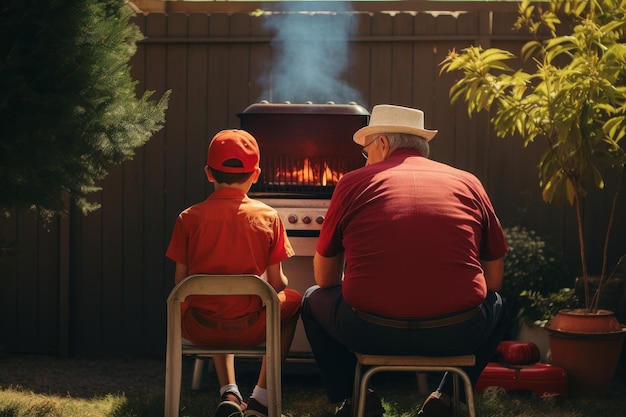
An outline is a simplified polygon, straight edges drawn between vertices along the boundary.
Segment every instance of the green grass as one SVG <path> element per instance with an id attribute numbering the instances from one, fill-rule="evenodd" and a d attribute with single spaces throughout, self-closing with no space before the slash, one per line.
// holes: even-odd
<path id="1" fill-rule="evenodd" d="M 120 378 L 105 365 L 99 374 L 89 373 L 93 381 L 82 375 L 77 379 L 90 384 L 102 382 L 92 390 L 98 394 L 83 394 L 77 395 L 57 389 L 47 393 L 24 386 L 5 386 L 7 378 L 0 371 L 0 417 L 163 417 L 163 389 L 160 373 L 153 373 L 142 380 L 134 368 L 128 379 L 133 381 L 133 387 L 142 385 L 151 387 L 143 391 L 128 388 L 128 392 L 124 392 L 124 381 L 110 381 L 109 377 Z M 621 372 L 616 377 L 614 388 L 604 399 L 590 399 L 556 398 L 540 399 L 525 393 L 515 393 L 507 394 L 497 389 L 491 389 L 476 397 L 476 410 L 479 417 L 528 417 L 543 416 L 566 417 L 614 417 L 626 415 L 626 394 L 624 376 Z M 335 407 L 327 403 L 323 387 L 318 374 L 310 369 L 305 372 L 286 372 L 283 378 L 283 415 L 290 417 L 330 417 Z M 373 384 L 383 399 L 387 417 L 411 417 L 416 416 L 424 396 L 417 393 L 417 383 L 414 373 L 381 373 L 373 377 Z M 218 401 L 217 386 L 214 375 L 205 374 L 201 391 L 195 392 L 189 389 L 189 363 L 185 363 L 180 417 L 211 417 Z M 255 363 L 238 369 L 239 382 L 244 394 L 250 394 L 256 378 Z M 56 369 L 55 374 L 68 379 L 68 387 L 76 383 L 71 371 L 62 372 Z M 122 391 L 114 392 L 118 386 Z M 37 381 L 37 375 L 31 381 Z"/>
<path id="2" fill-rule="evenodd" d="M 102 397 L 87 399 L 38 394 L 21 389 L 3 389 L 0 393 L 0 417 L 120 417 L 163 416 L 163 396 L 143 398 L 129 398 L 122 394 L 112 394 Z M 610 398 L 605 400 L 555 399 L 544 400 L 525 395 L 512 395 L 492 390 L 476 397 L 476 409 L 478 416 L 519 417 L 551 416 L 558 417 L 581 417 L 585 416 L 604 417 L 615 417 L 624 415 L 626 398 Z M 325 398 L 318 387 L 312 388 L 298 385 L 285 388 L 283 402 L 283 414 L 287 416 L 319 417 L 332 415 L 334 408 L 326 403 Z M 403 384 L 400 390 L 387 384 L 383 396 L 383 404 L 387 410 L 386 417 L 405 417 L 416 416 L 423 397 L 411 394 L 409 387 Z M 182 396 L 182 404 L 181 417 L 191 417 L 210 416 L 217 403 L 215 393 L 189 393 Z"/>

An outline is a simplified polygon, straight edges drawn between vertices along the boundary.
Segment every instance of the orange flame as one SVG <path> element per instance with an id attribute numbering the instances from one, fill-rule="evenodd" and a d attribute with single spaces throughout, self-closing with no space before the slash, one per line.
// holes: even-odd
<path id="1" fill-rule="evenodd" d="M 281 170 L 280 168 L 276 170 L 274 181 L 281 184 L 286 184 L 312 186 L 320 186 L 335 185 L 344 174 L 337 171 L 333 171 L 325 161 L 318 164 L 312 163 L 307 157 L 303 162 L 303 166 L 299 168 L 294 167 L 290 169 Z"/>

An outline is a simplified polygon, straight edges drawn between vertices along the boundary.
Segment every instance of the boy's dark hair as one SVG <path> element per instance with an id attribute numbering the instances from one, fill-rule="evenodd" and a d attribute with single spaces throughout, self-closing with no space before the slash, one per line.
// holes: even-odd
<path id="1" fill-rule="evenodd" d="M 214 178 L 216 182 L 226 184 L 241 184 L 247 181 L 254 172 L 240 173 L 231 173 L 222 171 L 209 167 Z M 223 166 L 241 167 L 243 166 L 242 162 L 238 159 L 233 158 L 228 160 L 224 162 Z"/>

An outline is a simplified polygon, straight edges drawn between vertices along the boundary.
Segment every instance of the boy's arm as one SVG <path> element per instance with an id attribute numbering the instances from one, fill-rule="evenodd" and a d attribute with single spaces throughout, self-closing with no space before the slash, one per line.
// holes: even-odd
<path id="1" fill-rule="evenodd" d="M 176 264 L 175 273 L 175 283 L 177 283 L 188 276 L 188 266 L 177 262 Z"/>
<path id="2" fill-rule="evenodd" d="M 279 261 L 279 263 L 268 266 L 265 273 L 266 281 L 278 292 L 284 290 L 288 285 L 288 278 L 284 274 L 282 269 L 282 265 Z"/>

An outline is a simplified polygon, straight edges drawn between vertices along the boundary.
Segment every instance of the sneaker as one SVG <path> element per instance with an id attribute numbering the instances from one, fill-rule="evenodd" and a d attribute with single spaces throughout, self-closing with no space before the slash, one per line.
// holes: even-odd
<path id="1" fill-rule="evenodd" d="M 247 408 L 244 413 L 244 417 L 268 417 L 268 408 L 260 403 L 254 398 L 250 398 L 248 404 Z M 285 417 L 282 413 L 280 417 Z"/>
<path id="2" fill-rule="evenodd" d="M 447 405 L 441 398 L 442 394 L 441 391 L 437 390 L 429 395 L 423 404 L 421 409 L 418 413 L 419 416 L 428 417 L 451 417 L 453 414 L 453 409 L 451 405 Z"/>
<path id="3" fill-rule="evenodd" d="M 268 417 L 268 408 L 260 403 L 254 398 L 250 398 L 248 404 L 247 408 L 244 414 L 245 417 Z"/>
<path id="4" fill-rule="evenodd" d="M 366 396 L 365 406 L 364 417 L 383 417 L 385 410 L 382 405 L 381 401 L 378 395 L 375 391 L 368 389 Z M 336 410 L 334 416 L 337 417 L 352 417 L 352 399 L 345 399 L 342 403 Z"/>
<path id="5" fill-rule="evenodd" d="M 247 404 L 236 394 L 232 392 L 228 391 L 222 395 L 222 401 L 218 406 L 215 412 L 215 417 L 243 417 L 243 412 L 247 409 Z"/>

